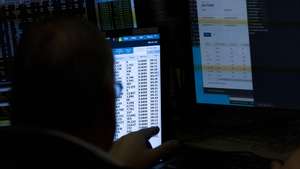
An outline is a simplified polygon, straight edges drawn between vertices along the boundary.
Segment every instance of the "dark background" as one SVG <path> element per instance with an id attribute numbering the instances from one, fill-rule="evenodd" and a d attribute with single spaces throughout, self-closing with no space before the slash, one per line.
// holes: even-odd
<path id="1" fill-rule="evenodd" d="M 286 107 L 290 109 L 264 107 L 256 108 L 235 107 L 229 106 L 203 105 L 196 104 L 195 97 L 195 93 L 191 35 L 191 22 L 189 12 L 189 0 L 135 0 L 136 15 L 139 28 L 152 27 L 159 27 L 162 35 L 163 59 L 166 61 L 164 65 L 164 83 L 166 87 L 163 90 L 165 96 L 164 101 L 166 108 L 165 116 L 169 124 L 170 132 L 174 128 L 184 128 L 195 133 L 199 133 L 203 130 L 209 128 L 230 128 L 241 129 L 258 128 L 267 124 L 271 127 L 279 124 L 284 127 L 290 122 L 298 118 L 298 112 L 297 108 L 300 108 L 300 103 L 298 97 L 300 93 L 300 63 L 298 47 L 300 40 L 299 27 L 300 29 L 300 15 L 296 13 L 299 8 L 299 2 L 292 0 L 281 2 L 265 0 L 267 7 L 265 19 L 267 32 L 254 32 L 251 36 L 252 57 L 254 77 L 255 97 L 258 103 L 270 104 L 270 99 L 274 105 L 281 107 Z M 45 14 L 29 13 L 22 13 L 21 24 L 33 21 L 39 21 L 48 16 Z M 11 14 L 7 14 L 10 10 L 0 7 L 0 24 L 16 18 Z M 93 0 L 87 0 L 88 19 L 96 24 L 94 5 Z M 71 10 L 67 12 L 57 11 L 52 18 L 59 17 L 63 15 L 81 15 L 82 10 Z M 13 55 L 0 62 L 0 67 L 13 62 Z M 3 117 L 7 115 L 8 110 L 3 110 Z M 0 39 L 3 40 L 3 34 L 1 34 Z M 23 5 L 23 8 L 30 8 Z M 59 0 L 54 1 L 59 4 Z M 6 93 L 1 95 L 6 97 Z"/>

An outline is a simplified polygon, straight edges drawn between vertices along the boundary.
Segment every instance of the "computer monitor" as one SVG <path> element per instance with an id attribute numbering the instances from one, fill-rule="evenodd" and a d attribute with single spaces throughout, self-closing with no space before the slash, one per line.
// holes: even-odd
<path id="1" fill-rule="evenodd" d="M 136 131 L 140 129 L 156 126 L 160 127 L 160 132 L 154 137 L 149 140 L 153 148 L 160 145 L 162 141 L 162 114 L 161 101 L 162 103 L 161 94 L 161 58 L 160 37 L 160 33 L 154 32 L 140 34 L 130 33 L 120 34 L 116 36 L 110 36 L 109 40 L 111 43 L 113 49 L 115 78 L 117 90 L 116 103 L 116 128 L 115 139 L 117 139 L 128 133 Z"/>
<path id="2" fill-rule="evenodd" d="M 284 2 L 263 0 L 228 0 L 224 1 L 216 0 L 190 0 L 190 15 L 192 23 L 192 45 L 194 69 L 196 103 L 199 105 L 214 105 L 235 107 L 284 109 L 296 110 L 300 110 L 300 53 L 299 49 L 300 39 L 300 15 L 297 13 L 300 2 L 289 0 Z"/>
<path id="3" fill-rule="evenodd" d="M 96 0 L 96 14 L 99 28 L 104 31 L 115 30 L 126 29 L 130 29 L 137 28 L 137 23 L 134 0 Z"/>

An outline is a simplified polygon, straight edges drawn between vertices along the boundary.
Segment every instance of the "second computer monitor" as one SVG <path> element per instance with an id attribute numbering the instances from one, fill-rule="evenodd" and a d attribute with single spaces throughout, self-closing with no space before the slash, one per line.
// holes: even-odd
<path id="1" fill-rule="evenodd" d="M 298 11 L 299 2 L 290 0 L 283 4 L 275 1 L 237 0 L 222 1 L 214 0 L 210 1 L 202 0 L 190 0 L 191 4 L 192 37 L 193 47 L 196 99 L 198 104 L 222 105 L 254 107 L 259 107 L 291 109 L 300 109 L 300 103 L 299 99 L 300 91 L 300 70 L 299 48 L 300 40 L 299 32 L 300 15 L 295 11 Z"/>

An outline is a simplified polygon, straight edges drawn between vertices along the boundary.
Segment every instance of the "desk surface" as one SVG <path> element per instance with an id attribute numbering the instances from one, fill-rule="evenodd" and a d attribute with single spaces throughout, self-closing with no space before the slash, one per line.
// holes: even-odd
<path id="1" fill-rule="evenodd" d="M 298 128 L 294 126 L 291 128 L 288 127 L 284 128 L 268 128 L 244 130 L 236 131 L 227 131 L 227 129 L 200 129 L 180 129 L 177 134 L 177 138 L 182 141 L 186 144 L 193 147 L 214 150 L 218 151 L 233 152 L 250 152 L 265 158 L 272 159 L 276 159 L 283 160 L 287 159 L 291 152 L 300 146 L 300 124 Z"/>

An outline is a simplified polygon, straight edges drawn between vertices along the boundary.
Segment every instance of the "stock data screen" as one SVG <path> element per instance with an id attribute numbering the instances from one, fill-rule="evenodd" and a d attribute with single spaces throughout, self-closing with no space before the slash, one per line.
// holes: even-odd
<path id="1" fill-rule="evenodd" d="M 194 32 L 197 39 L 193 39 L 199 43 L 194 45 L 194 58 L 196 77 L 198 101 L 203 103 L 220 104 L 229 104 L 229 102 L 252 103 L 253 99 L 251 95 L 245 95 L 253 90 L 252 75 L 250 51 L 250 44 L 247 13 L 247 0 L 237 0 L 221 1 L 215 0 L 211 1 L 201 0 L 196 0 L 194 6 L 195 20 L 197 20 L 197 33 Z M 222 90 L 230 90 L 241 91 L 240 98 L 238 95 L 230 97 L 222 94 Z M 221 94 L 214 93 L 214 91 L 219 91 Z"/>
<path id="2" fill-rule="evenodd" d="M 122 85 L 121 93 L 116 99 L 116 125 L 117 123 L 115 139 L 118 139 L 124 135 L 137 130 L 154 126 L 158 126 L 161 130 L 161 95 L 160 48 L 160 38 L 159 34 L 148 34 L 144 35 L 137 35 L 114 38 L 110 39 L 112 43 L 114 59 L 115 82 Z M 161 132 L 149 140 L 153 148 L 161 145 Z"/>

